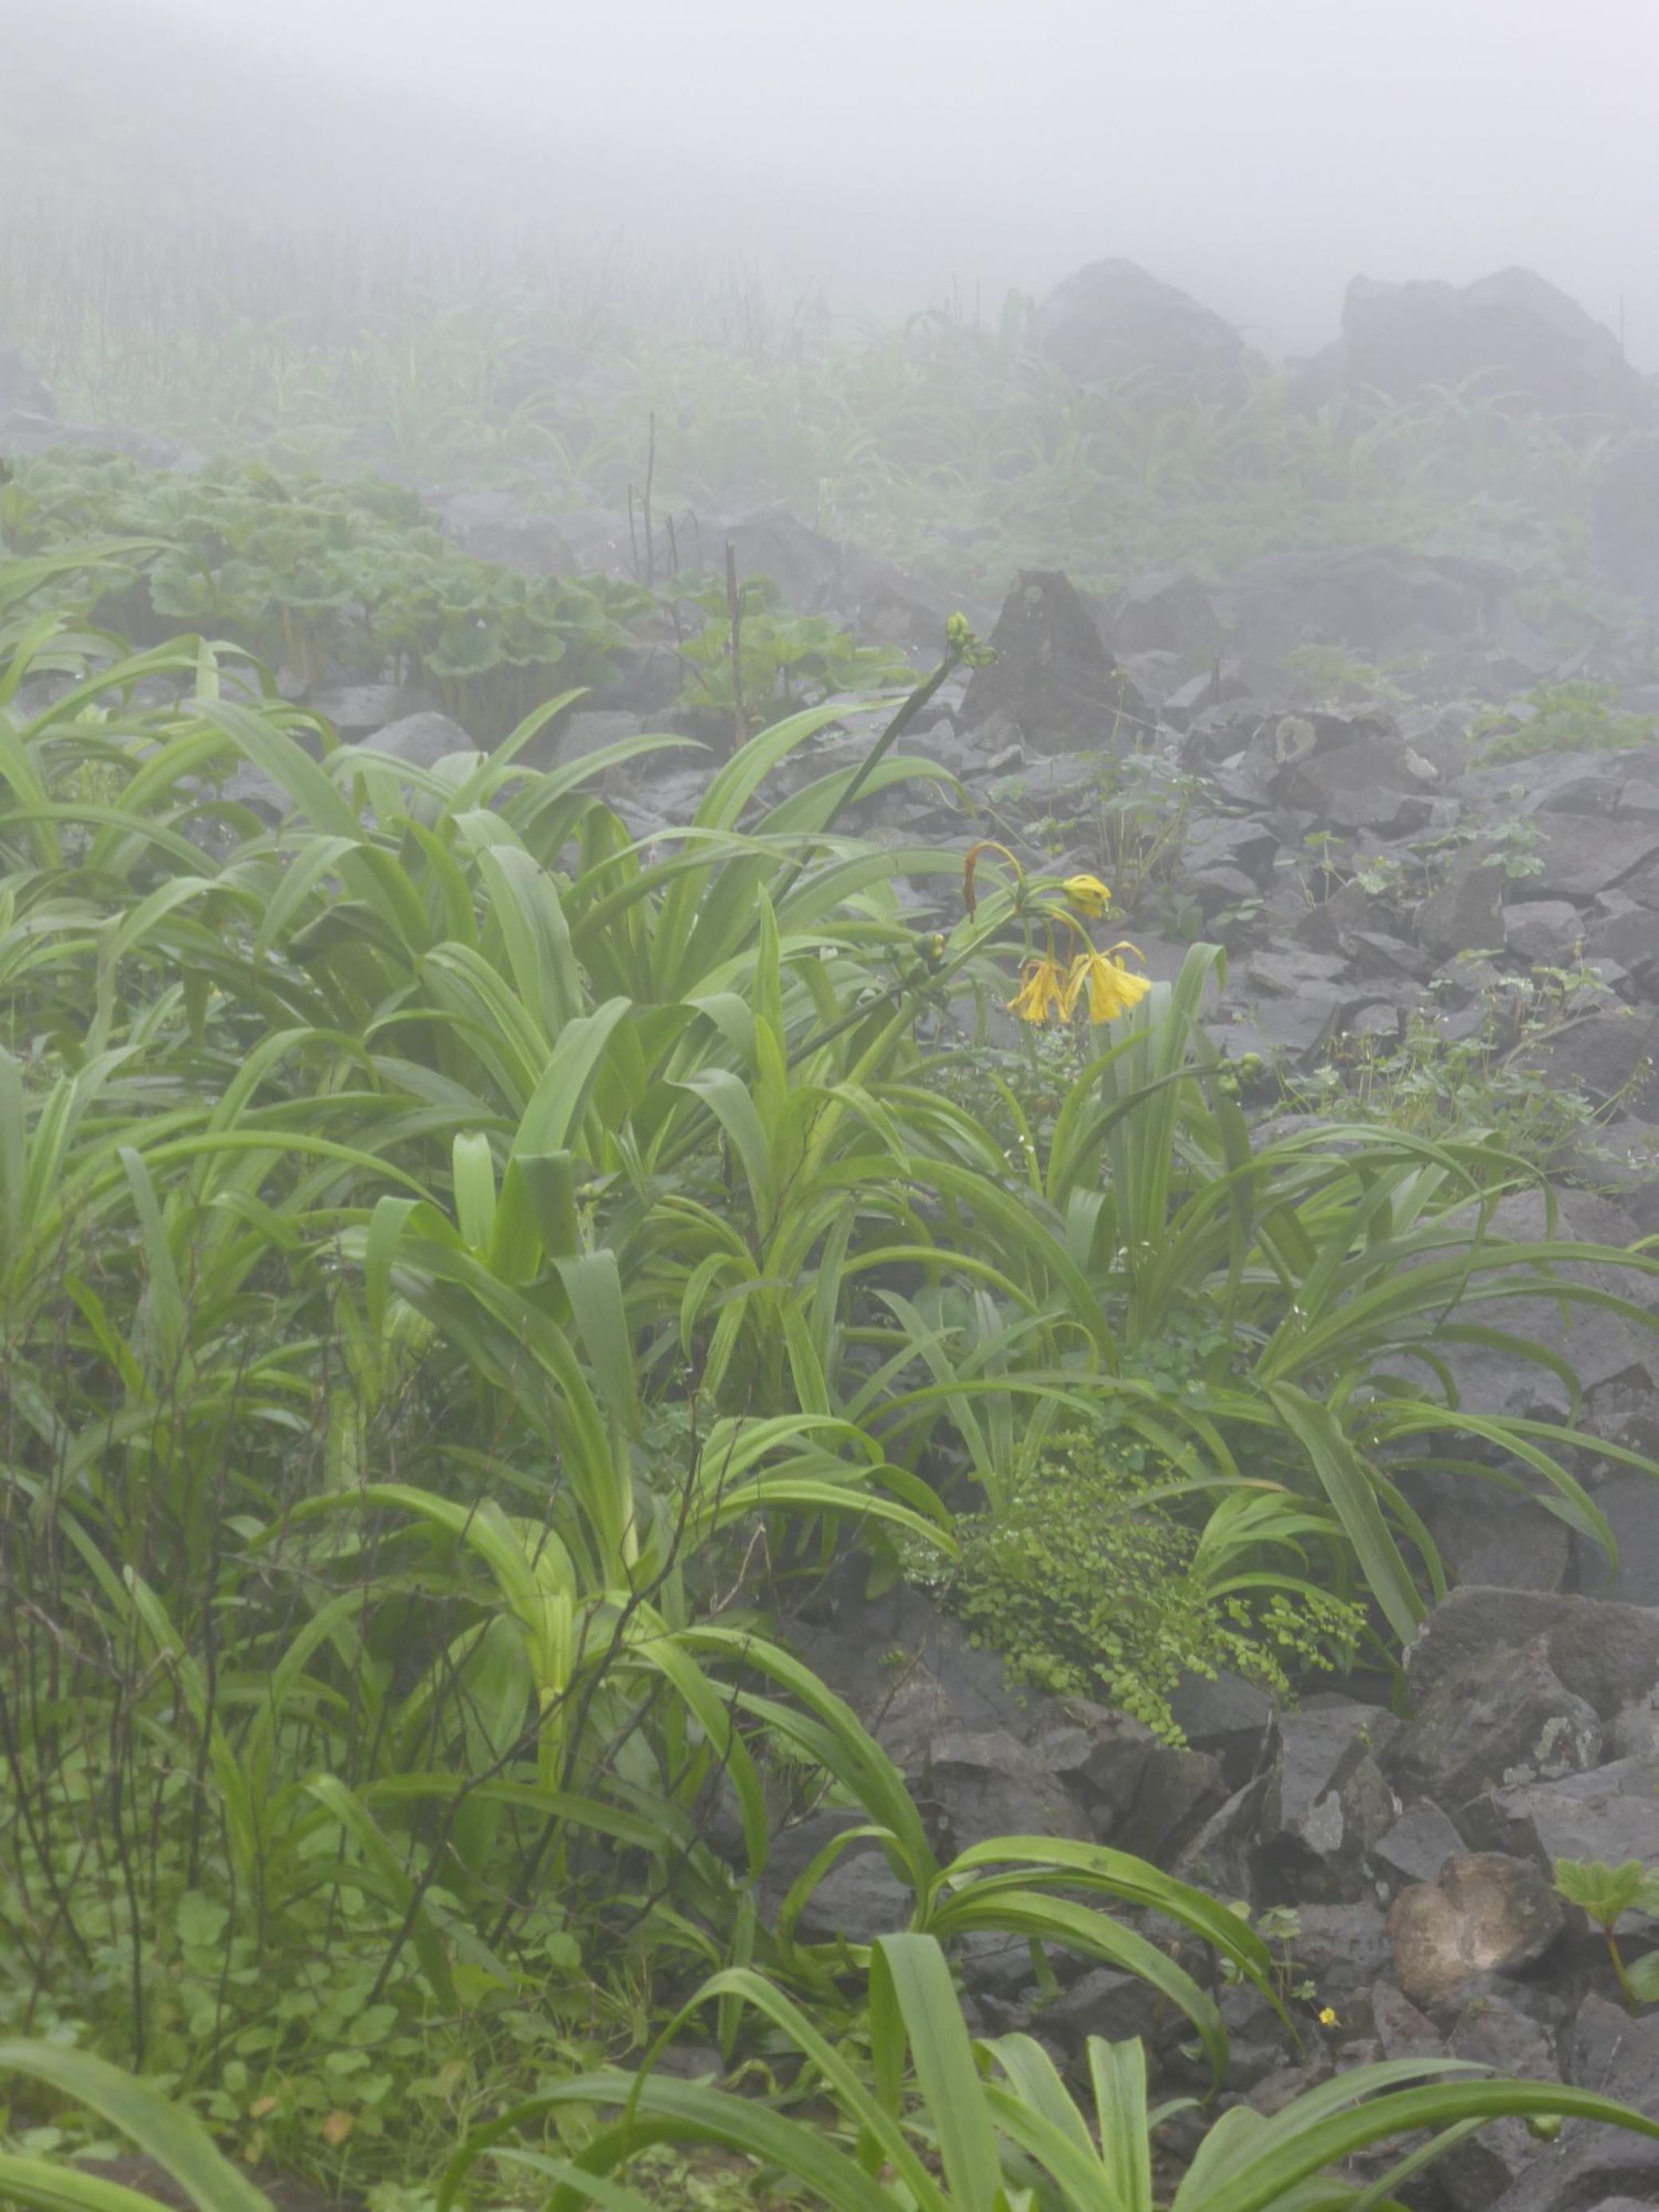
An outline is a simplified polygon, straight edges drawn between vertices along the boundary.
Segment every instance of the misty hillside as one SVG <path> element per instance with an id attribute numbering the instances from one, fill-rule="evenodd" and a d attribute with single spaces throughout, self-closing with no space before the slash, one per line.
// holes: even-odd
<path id="1" fill-rule="evenodd" d="M 73 2212 L 1659 2212 L 1659 375 L 1646 9 L 1390 0 L 1386 25 L 1325 0 L 906 0 L 779 9 L 749 0 L 47 0 L 0 50 L 0 2203 Z"/>

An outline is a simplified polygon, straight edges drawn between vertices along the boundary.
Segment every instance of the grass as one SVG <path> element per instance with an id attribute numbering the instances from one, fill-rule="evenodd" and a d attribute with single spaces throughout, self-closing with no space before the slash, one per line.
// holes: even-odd
<path id="1" fill-rule="evenodd" d="M 585 260 L 549 238 L 424 243 L 317 231 L 267 236 L 204 217 L 167 236 L 53 202 L 24 203 L 0 244 L 0 326 L 35 355 L 70 407 L 104 421 L 133 421 L 200 447 L 261 451 L 278 466 L 373 467 L 401 477 L 508 483 L 551 509 L 623 508 L 653 459 L 659 514 L 786 501 L 801 516 L 966 590 L 996 595 L 1018 567 L 1063 565 L 1083 586 L 1105 591 L 1134 572 L 1174 565 L 1221 577 L 1267 552 L 1382 542 L 1495 559 L 1518 571 L 1528 613 L 1571 635 L 1593 615 L 1616 622 L 1628 611 L 1583 581 L 1588 490 L 1598 450 L 1470 386 L 1396 405 L 1364 394 L 1304 410 L 1282 377 L 1262 376 L 1240 408 L 1169 404 L 1133 386 L 1079 392 L 1046 370 L 1031 349 L 1030 302 L 1015 297 L 991 325 L 930 312 L 896 329 L 849 327 L 709 271 L 647 278 L 623 257 Z"/>

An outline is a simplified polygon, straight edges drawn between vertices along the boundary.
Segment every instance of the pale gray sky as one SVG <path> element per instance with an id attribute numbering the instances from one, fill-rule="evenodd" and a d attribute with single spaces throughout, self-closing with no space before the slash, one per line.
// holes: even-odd
<path id="1" fill-rule="evenodd" d="M 418 188 L 430 126 L 397 131 L 411 95 L 484 118 L 498 142 L 522 137 L 551 203 L 573 190 L 665 235 L 750 244 L 842 276 L 862 270 L 881 289 L 934 286 L 945 276 L 1040 286 L 1085 258 L 1122 252 L 1192 289 L 1275 346 L 1303 347 L 1331 334 L 1347 276 L 1472 276 L 1512 261 L 1538 267 L 1611 323 L 1623 312 L 1632 354 L 1659 368 L 1659 0 L 159 0 L 178 19 L 246 42 L 347 94 L 382 191 Z M 155 0 L 114 0 L 135 18 Z"/>

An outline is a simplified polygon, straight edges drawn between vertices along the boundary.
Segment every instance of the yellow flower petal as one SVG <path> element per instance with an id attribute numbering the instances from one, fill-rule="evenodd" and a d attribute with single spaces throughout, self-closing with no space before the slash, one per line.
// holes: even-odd
<path id="1" fill-rule="evenodd" d="M 1052 957 L 1029 961 L 1023 969 L 1020 985 L 1014 997 L 1007 1002 L 1008 1008 L 1025 1022 L 1035 1024 L 1045 1024 L 1051 1012 L 1064 1013 L 1069 1011 L 1067 980 Z"/>
<path id="2" fill-rule="evenodd" d="M 1123 968 L 1109 954 L 1092 950 L 1077 956 L 1066 981 L 1065 1012 L 1070 1013 L 1086 988 L 1090 1022 L 1097 1024 L 1107 1023 L 1137 1005 L 1151 988 L 1150 979 Z"/>
<path id="3" fill-rule="evenodd" d="M 1111 895 L 1109 889 L 1100 878 L 1091 874 L 1079 873 L 1065 879 L 1062 887 L 1072 905 L 1086 918 L 1099 919 L 1104 916 L 1109 905 Z"/>

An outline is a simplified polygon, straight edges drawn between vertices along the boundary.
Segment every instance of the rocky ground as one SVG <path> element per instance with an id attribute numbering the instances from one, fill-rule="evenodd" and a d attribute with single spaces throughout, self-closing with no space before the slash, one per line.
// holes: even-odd
<path id="1" fill-rule="evenodd" d="M 1601 1936 L 1550 1887 L 1555 1859 L 1659 1862 L 1659 1609 L 1546 1589 L 1464 1584 L 1432 1614 L 1407 1656 L 1408 1713 L 1353 1695 L 1318 1692 L 1285 1713 L 1246 1684 L 1191 1680 L 1176 1705 L 1188 1747 L 1172 1749 L 1121 1713 L 1010 1689 L 998 1662 L 913 1592 L 846 1603 L 835 1617 L 799 1631 L 807 1657 L 854 1703 L 908 1778 L 947 1852 L 1011 1832 L 1091 1838 L 1147 1856 L 1226 1899 L 1249 1903 L 1283 1960 L 1282 1992 L 1292 2028 L 1255 1990 L 1225 1988 L 1219 2002 L 1232 2039 L 1226 2094 L 1269 2111 L 1337 2069 L 1382 2058 L 1449 2057 L 1606 2090 L 1659 2114 L 1659 2012 L 1636 2020 L 1624 2006 Z M 1659 2154 L 1650 2144 L 1570 2122 L 1552 2139 L 1507 2121 L 1459 2148 L 1415 2201 L 1438 2212 L 1609 2212 L 1659 2203 Z M 1144 2037 L 1169 2091 L 1200 2090 L 1206 2076 L 1186 2024 L 1137 1978 L 1055 1958 L 1059 1994 L 1044 1996 L 1024 1943 L 987 1936 L 969 1951 L 970 2008 L 987 2033 L 1028 2030 L 1073 2060 L 1089 2034 Z M 875 1850 L 854 1848 L 813 1895 L 803 1933 L 860 1941 L 904 1922 L 909 1899 Z M 780 1893 L 848 1816 L 824 1812 L 787 1832 L 767 1876 Z M 1659 1925 L 1633 1913 L 1620 1924 L 1624 1954 L 1632 1961 L 1659 1943 Z"/>

